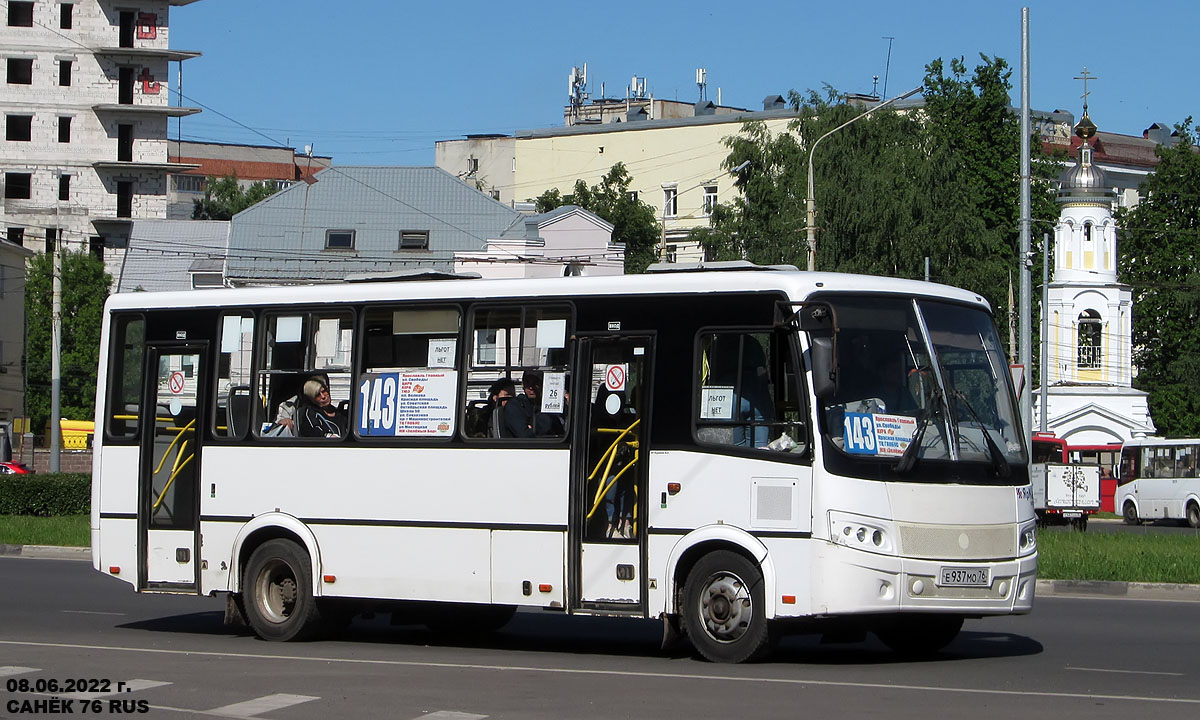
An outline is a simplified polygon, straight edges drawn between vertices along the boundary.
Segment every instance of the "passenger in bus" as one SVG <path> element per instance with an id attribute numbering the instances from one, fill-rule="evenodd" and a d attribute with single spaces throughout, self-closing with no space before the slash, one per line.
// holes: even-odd
<path id="1" fill-rule="evenodd" d="M 333 404 L 327 383 L 322 377 L 312 377 L 304 384 L 301 398 L 296 409 L 298 434 L 302 437 L 328 437 L 339 438 L 344 435 L 348 424 L 346 414 Z"/>
<path id="2" fill-rule="evenodd" d="M 508 377 L 504 377 L 491 385 L 488 390 L 488 402 L 487 437 L 497 438 L 502 437 L 502 430 L 504 426 L 504 414 L 506 406 L 516 395 L 515 381 Z"/>
<path id="3" fill-rule="evenodd" d="M 522 377 L 523 394 L 507 402 L 504 411 L 504 436 L 519 438 L 546 437 L 560 437 L 563 433 L 563 424 L 557 415 L 541 412 L 541 398 L 543 386 L 543 373 L 539 370 L 526 370 Z"/>

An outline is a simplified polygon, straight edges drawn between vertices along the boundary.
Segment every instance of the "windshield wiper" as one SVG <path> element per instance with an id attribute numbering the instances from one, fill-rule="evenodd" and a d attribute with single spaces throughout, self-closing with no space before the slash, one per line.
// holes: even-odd
<path id="1" fill-rule="evenodd" d="M 935 414 L 931 407 L 936 407 L 942 403 L 941 389 L 935 387 L 929 395 L 929 407 L 921 408 L 918 413 L 918 427 L 912 439 L 899 460 L 892 470 L 898 474 L 907 474 L 915 467 L 923 437 Z"/>
<path id="2" fill-rule="evenodd" d="M 993 470 L 999 478 L 1008 478 L 1011 472 L 1009 463 L 991 436 L 986 427 L 962 391 L 955 390 L 950 394 L 956 401 L 960 401 L 965 406 L 979 426 L 987 447 Z"/>

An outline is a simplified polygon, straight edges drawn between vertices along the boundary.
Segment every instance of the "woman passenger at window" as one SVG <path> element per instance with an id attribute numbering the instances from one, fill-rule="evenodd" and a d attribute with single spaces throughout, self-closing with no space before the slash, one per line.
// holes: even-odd
<path id="1" fill-rule="evenodd" d="M 347 423 L 346 414 L 333 405 L 327 382 L 319 377 L 312 377 L 303 386 L 302 398 L 296 410 L 298 433 L 300 437 L 327 437 L 340 438 L 345 434 Z"/>

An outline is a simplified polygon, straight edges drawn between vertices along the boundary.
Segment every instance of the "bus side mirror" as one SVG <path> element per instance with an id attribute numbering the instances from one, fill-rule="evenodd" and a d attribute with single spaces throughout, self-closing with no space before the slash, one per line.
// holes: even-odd
<path id="1" fill-rule="evenodd" d="M 814 393 L 818 399 L 827 400 L 837 393 L 837 371 L 833 346 L 833 341 L 831 337 L 813 337 L 810 341 L 810 358 Z"/>

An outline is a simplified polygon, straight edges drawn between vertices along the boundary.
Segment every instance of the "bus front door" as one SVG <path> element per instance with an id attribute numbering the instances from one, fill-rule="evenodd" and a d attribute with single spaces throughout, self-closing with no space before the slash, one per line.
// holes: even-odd
<path id="1" fill-rule="evenodd" d="M 140 549 L 139 588 L 147 590 L 188 592 L 197 589 L 197 566 L 199 518 L 199 490 L 198 486 L 203 407 L 202 401 L 204 357 L 203 347 L 153 347 L 148 348 L 147 389 L 141 414 L 147 421 L 142 423 L 143 430 L 139 490 L 139 519 Z"/>
<path id="2" fill-rule="evenodd" d="M 646 594 L 644 571 L 647 466 L 650 414 L 648 385 L 651 377 L 653 338 L 649 336 L 605 336 L 581 338 L 575 394 L 579 401 L 572 403 L 575 422 L 572 498 L 571 569 L 571 606 L 578 610 L 643 612 Z"/>

